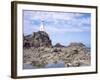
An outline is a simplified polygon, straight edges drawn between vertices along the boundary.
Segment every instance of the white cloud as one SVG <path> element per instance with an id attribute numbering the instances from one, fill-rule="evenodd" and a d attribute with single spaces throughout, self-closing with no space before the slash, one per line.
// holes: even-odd
<path id="1" fill-rule="evenodd" d="M 56 27 L 49 27 L 45 29 L 48 31 L 46 32 L 50 32 L 53 33 L 51 32 L 55 33 L 59 33 L 72 32 L 80 32 L 89 31 L 91 29 L 86 28 L 88 27 L 82 28 L 77 28 L 73 27 L 69 28 L 62 28 L 60 29 Z"/>
<path id="2" fill-rule="evenodd" d="M 26 11 L 24 16 L 26 17 L 25 20 L 28 21 L 32 21 L 36 20 L 39 21 L 43 19 L 44 19 L 46 28 L 47 31 L 52 32 L 62 33 L 65 32 L 79 32 L 90 31 L 90 28 L 91 20 L 90 16 L 86 16 L 88 17 L 84 16 L 87 14 L 85 13 L 64 13 L 60 12 L 62 13 L 54 12 L 47 12 L 33 11 Z M 36 24 L 33 24 L 33 29 L 36 30 L 37 30 L 37 28 Z M 25 25 L 27 23 L 26 21 Z"/>

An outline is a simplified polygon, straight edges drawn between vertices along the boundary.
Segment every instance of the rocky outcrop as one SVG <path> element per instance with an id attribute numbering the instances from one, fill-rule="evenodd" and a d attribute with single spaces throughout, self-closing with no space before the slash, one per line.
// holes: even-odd
<path id="1" fill-rule="evenodd" d="M 52 44 L 48 34 L 46 32 L 42 31 L 37 31 L 39 32 L 33 32 L 33 34 L 32 35 L 24 36 L 24 43 L 23 44 L 24 48 L 31 47 L 37 47 L 35 48 L 40 47 L 52 47 Z"/>
<path id="2" fill-rule="evenodd" d="M 43 31 L 41 31 L 33 33 L 32 40 L 33 46 L 38 47 L 51 47 L 52 46 L 51 41 L 48 34 L 47 33 Z"/>
<path id="3" fill-rule="evenodd" d="M 23 39 L 23 46 L 24 48 L 28 48 L 32 46 L 31 39 L 32 41 L 32 35 L 26 35 L 28 36 L 24 36 Z"/>

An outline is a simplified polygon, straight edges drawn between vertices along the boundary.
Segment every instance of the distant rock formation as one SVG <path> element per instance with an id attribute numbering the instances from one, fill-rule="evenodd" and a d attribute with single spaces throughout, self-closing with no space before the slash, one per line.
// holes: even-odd
<path id="1" fill-rule="evenodd" d="M 55 43 L 57 44 L 53 46 L 56 47 L 66 47 L 64 46 L 59 43 Z"/>
<path id="2" fill-rule="evenodd" d="M 69 47 L 77 46 L 81 47 L 85 47 L 86 46 L 82 43 L 72 42 L 74 43 L 70 43 Z"/>
<path id="3" fill-rule="evenodd" d="M 46 32 L 42 31 L 37 31 L 39 32 L 33 32 L 33 34 L 32 35 L 24 36 L 24 43 L 23 43 L 25 48 L 30 47 L 51 47 L 52 45 L 51 41 L 48 34 Z"/>
<path id="4" fill-rule="evenodd" d="M 83 43 L 79 43 L 73 42 L 74 43 L 70 43 L 67 47 L 68 49 L 73 50 L 78 50 L 79 51 L 86 48 L 86 47 Z"/>

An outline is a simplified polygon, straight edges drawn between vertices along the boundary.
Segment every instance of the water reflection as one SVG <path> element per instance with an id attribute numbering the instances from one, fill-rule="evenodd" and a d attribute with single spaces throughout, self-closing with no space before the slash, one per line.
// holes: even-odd
<path id="1" fill-rule="evenodd" d="M 64 67 L 64 62 L 63 61 L 60 61 L 55 63 L 49 63 L 49 64 L 45 65 L 45 67 L 43 67 L 43 68 L 60 68 L 60 67 Z M 39 67 L 34 66 L 30 64 L 25 64 L 25 63 L 23 64 L 23 69 L 35 69 Z M 42 68 L 42 67 L 41 68 Z"/>

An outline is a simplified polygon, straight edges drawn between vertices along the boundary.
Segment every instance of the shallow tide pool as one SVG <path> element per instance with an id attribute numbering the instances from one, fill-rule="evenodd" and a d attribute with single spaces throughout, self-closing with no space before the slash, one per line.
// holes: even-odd
<path id="1" fill-rule="evenodd" d="M 64 67 L 64 62 L 63 61 L 60 61 L 56 63 L 49 63 L 49 64 L 45 65 L 45 67 L 43 67 L 43 68 L 60 68 L 60 67 Z M 23 69 L 37 69 L 39 67 L 34 66 L 30 64 L 25 64 L 25 63 L 23 64 Z M 41 68 L 42 68 L 42 67 Z"/>

